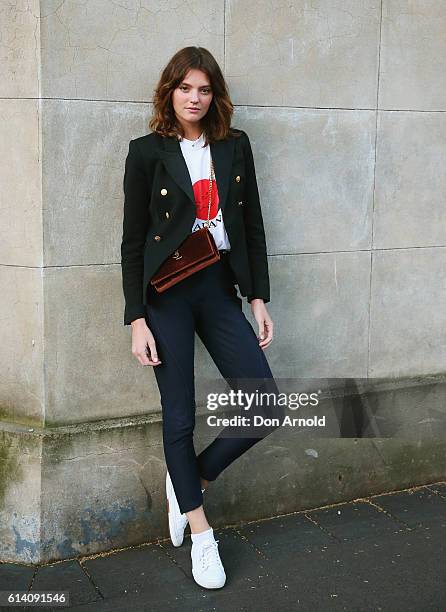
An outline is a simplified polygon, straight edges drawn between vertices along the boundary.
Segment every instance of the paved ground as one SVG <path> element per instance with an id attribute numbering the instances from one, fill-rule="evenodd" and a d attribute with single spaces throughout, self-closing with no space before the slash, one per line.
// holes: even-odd
<path id="1" fill-rule="evenodd" d="M 401 492 L 378 496 L 347 503 L 218 530 L 219 549 L 227 574 L 227 585 L 219 591 L 205 590 L 195 584 L 190 573 L 190 536 L 178 550 L 166 540 L 92 558 L 83 558 L 34 568 L 0 563 L 0 590 L 12 588 L 23 590 L 70 590 L 71 609 L 82 612 L 163 610 L 194 611 L 263 611 L 274 612 L 282 610 L 327 611 L 446 611 L 446 482 Z M 25 609 L 8 607 L 1 610 Z"/>

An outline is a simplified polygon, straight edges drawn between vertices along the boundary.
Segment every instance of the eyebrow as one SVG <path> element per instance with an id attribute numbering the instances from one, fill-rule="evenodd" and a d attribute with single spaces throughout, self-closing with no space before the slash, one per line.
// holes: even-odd
<path id="1" fill-rule="evenodd" d="M 185 85 L 191 87 L 191 84 L 190 84 L 185 81 L 183 81 L 179 84 L 181 85 Z M 200 88 L 207 87 L 211 87 L 211 86 L 209 83 L 208 85 L 204 85 L 200 86 Z"/>

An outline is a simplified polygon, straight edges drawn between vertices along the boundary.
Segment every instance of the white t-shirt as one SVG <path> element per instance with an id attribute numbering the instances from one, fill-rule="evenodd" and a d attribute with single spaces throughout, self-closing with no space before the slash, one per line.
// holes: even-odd
<path id="1" fill-rule="evenodd" d="M 210 159 L 210 149 L 209 144 L 203 148 L 204 140 L 203 132 L 198 139 L 194 140 L 183 139 L 179 141 L 183 156 L 186 162 L 190 175 L 194 193 L 196 206 L 196 219 L 190 231 L 193 232 L 201 228 L 208 217 L 209 193 Z M 212 200 L 209 219 L 209 230 L 213 236 L 217 249 L 222 250 L 231 250 L 229 239 L 224 226 L 222 210 L 219 205 L 219 200 L 217 184 L 215 178 L 215 167 L 214 169 L 214 177 L 212 183 Z"/>

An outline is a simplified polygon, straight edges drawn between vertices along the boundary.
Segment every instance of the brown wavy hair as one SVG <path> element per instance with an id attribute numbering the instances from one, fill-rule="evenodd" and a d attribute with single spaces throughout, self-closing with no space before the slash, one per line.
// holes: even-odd
<path id="1" fill-rule="evenodd" d="M 206 48 L 195 46 L 190 46 L 183 48 L 175 53 L 163 70 L 159 81 L 154 91 L 153 102 L 153 114 L 148 126 L 151 130 L 163 136 L 185 136 L 183 128 L 176 117 L 172 102 L 172 93 L 184 79 L 190 69 L 198 69 L 202 71 L 208 76 L 213 93 L 213 97 L 207 113 L 201 121 L 206 144 L 232 136 L 238 137 L 242 134 L 230 126 L 234 108 L 229 95 L 226 83 L 220 68 L 212 54 Z"/>

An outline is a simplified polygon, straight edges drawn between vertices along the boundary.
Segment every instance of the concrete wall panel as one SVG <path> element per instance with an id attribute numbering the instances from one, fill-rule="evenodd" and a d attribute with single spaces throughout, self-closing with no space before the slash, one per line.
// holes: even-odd
<path id="1" fill-rule="evenodd" d="M 43 124 L 44 156 L 43 166 L 44 228 L 45 233 L 44 258 L 46 266 L 113 263 L 120 262 L 120 244 L 122 233 L 124 163 L 130 139 L 146 133 L 150 110 L 149 105 L 118 103 L 79 101 L 48 101 L 43 102 L 44 116 Z"/>
<path id="2" fill-rule="evenodd" d="M 380 70 L 379 107 L 383 109 L 446 110 L 446 73 L 444 67 L 444 59 L 446 52 L 446 3 L 436 0 L 383 0 Z"/>
<path id="3" fill-rule="evenodd" d="M 379 112 L 378 123 L 374 226 L 374 248 L 385 248 L 436 246 L 446 245 L 445 199 L 446 189 L 446 174 L 444 170 L 444 160 L 446 156 L 446 118 L 443 113 L 411 113 Z"/>
<path id="4" fill-rule="evenodd" d="M 161 3 L 153 0 L 123 0 L 116 2 L 97 0 L 86 2 L 71 0 L 56 3 L 52 0 L 41 0 L 41 13 L 42 92 L 44 97 L 96 100 L 148 101 L 152 99 L 153 89 L 167 58 L 175 53 L 180 47 L 198 44 L 207 48 L 223 63 L 224 37 L 224 0 L 212 0 L 205 5 L 198 0 L 174 3 L 167 1 Z"/>
<path id="5" fill-rule="evenodd" d="M 49 426 L 65 423 L 75 423 L 160 411 L 159 394 L 152 367 L 143 367 L 131 353 L 131 329 L 122 325 L 123 302 L 121 284 L 121 271 L 119 265 L 86 265 L 47 268 L 45 274 L 45 344 L 47 401 L 46 408 L 46 421 Z"/>
<path id="6" fill-rule="evenodd" d="M 442 373 L 446 370 L 446 283 L 445 279 L 446 259 L 446 248 L 420 248 L 412 249 L 387 250 L 373 254 L 372 269 L 370 351 L 370 376 L 405 376 L 430 375 Z"/>
<path id="7" fill-rule="evenodd" d="M 376 106 L 380 18 L 380 2 L 376 0 L 314 0 L 310 2 L 228 0 L 226 4 L 226 75 L 233 89 L 235 102 L 243 105 L 372 108 Z"/>
<path id="8" fill-rule="evenodd" d="M 0 88 L 0 98 L 34 98 L 40 96 L 40 0 L 16 0 L 0 2 L 0 67 L 1 71 Z"/>
<path id="9" fill-rule="evenodd" d="M 267 237 L 268 253 L 273 254 L 291 254 L 303 252 L 324 252 L 370 248 L 372 219 L 375 118 L 373 113 L 367 111 L 275 109 L 244 106 L 237 109 L 235 124 L 246 130 L 250 138 L 255 161 Z"/>
<path id="10" fill-rule="evenodd" d="M 45 408 L 44 369 L 44 341 L 43 315 L 44 307 L 42 269 L 17 266 L 0 266 L 0 285 L 2 289 L 2 298 L 0 302 L 1 340 L 0 349 L 0 418 L 20 423 L 43 423 Z"/>
<path id="11" fill-rule="evenodd" d="M 0 264 L 11 265 L 40 266 L 42 262 L 42 247 L 43 243 L 42 226 L 41 163 L 40 138 L 39 134 L 40 124 L 39 102 L 35 100 L 0 100 L 0 119 L 1 125 L 0 152 L 0 225 L 3 229 L 0 244 Z"/>

